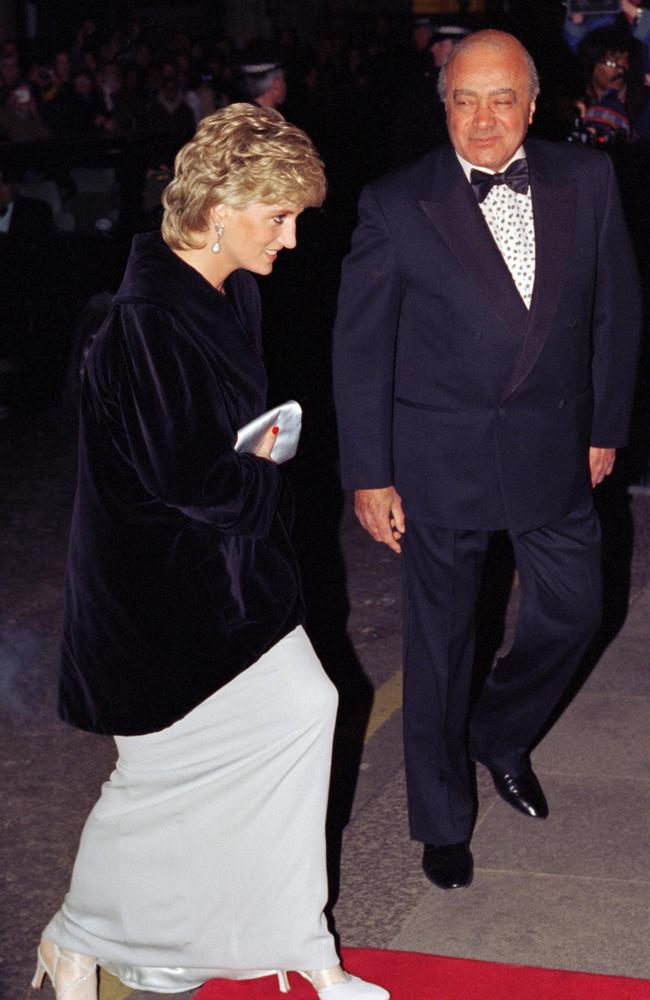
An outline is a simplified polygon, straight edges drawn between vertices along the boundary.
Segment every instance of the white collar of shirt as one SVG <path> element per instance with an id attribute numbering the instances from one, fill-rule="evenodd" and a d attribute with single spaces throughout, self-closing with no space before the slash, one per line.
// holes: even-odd
<path id="1" fill-rule="evenodd" d="M 14 203 L 13 201 L 8 204 L 7 210 L 4 216 L 0 217 L 0 233 L 5 233 L 5 234 L 9 232 L 14 206 Z"/>
<path id="2" fill-rule="evenodd" d="M 456 156 L 464 172 L 468 181 L 470 180 L 470 173 L 472 169 L 477 169 L 487 173 L 492 174 L 505 171 L 509 165 L 517 160 L 527 158 L 523 146 L 520 146 L 512 157 L 501 169 L 501 171 L 496 171 L 489 168 L 472 164 L 464 158 L 455 150 Z"/>

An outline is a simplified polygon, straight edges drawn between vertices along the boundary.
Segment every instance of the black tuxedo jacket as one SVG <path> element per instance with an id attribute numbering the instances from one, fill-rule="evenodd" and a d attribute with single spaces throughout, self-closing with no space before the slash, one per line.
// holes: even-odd
<path id="1" fill-rule="evenodd" d="M 530 312 L 524 305 L 452 148 L 444 145 L 411 165 L 369 185 L 360 198 L 359 223 L 343 268 L 334 346 L 334 371 L 343 485 L 349 488 L 397 487 L 408 515 L 453 528 L 528 530 L 559 519 L 589 491 L 588 446 L 617 447 L 626 444 L 640 329 L 640 297 L 638 278 L 609 157 L 599 152 L 530 139 L 525 146 L 530 165 L 536 248 L 535 284 Z"/>

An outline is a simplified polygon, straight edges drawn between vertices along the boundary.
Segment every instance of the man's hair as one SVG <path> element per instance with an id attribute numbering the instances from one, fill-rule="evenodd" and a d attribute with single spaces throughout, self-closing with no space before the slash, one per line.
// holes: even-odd
<path id="1" fill-rule="evenodd" d="M 198 235 L 206 232 L 209 226 L 208 215 L 210 208 L 221 203 L 240 209 L 257 202 L 271 204 L 285 201 L 300 208 L 321 206 L 325 196 L 326 184 L 323 164 L 311 141 L 303 131 L 288 123 L 278 111 L 238 102 L 202 119 L 192 140 L 180 149 L 175 161 L 175 176 L 163 193 L 162 237 L 173 249 L 196 249 L 206 245 Z"/>
<path id="2" fill-rule="evenodd" d="M 479 45 L 489 46 L 498 49 L 503 49 L 508 43 L 515 42 L 520 49 L 527 67 L 529 82 L 529 100 L 536 98 L 540 89 L 538 72 L 532 57 L 523 45 L 511 34 L 493 29 L 488 29 L 468 35 L 464 38 L 451 50 L 440 71 L 437 86 L 439 98 L 445 103 L 446 97 L 446 86 L 447 74 L 452 63 L 461 53 Z"/>
<path id="3" fill-rule="evenodd" d="M 604 26 L 588 33 L 581 41 L 578 48 L 578 54 L 588 78 L 597 64 L 609 55 L 625 53 L 631 56 L 634 50 L 633 40 L 629 33 L 615 26 Z"/>

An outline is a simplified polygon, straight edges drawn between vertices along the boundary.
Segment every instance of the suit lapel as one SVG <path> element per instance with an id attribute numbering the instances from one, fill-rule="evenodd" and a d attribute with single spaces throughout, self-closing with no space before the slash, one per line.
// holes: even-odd
<path id="1" fill-rule="evenodd" d="M 521 338 L 528 312 L 478 205 L 476 198 L 451 147 L 441 149 L 433 187 L 434 198 L 420 201 L 421 208 L 466 272 L 469 279 L 476 284 L 496 315 L 517 338 Z"/>
<path id="2" fill-rule="evenodd" d="M 535 143 L 526 144 L 531 176 L 531 190 L 534 216 L 536 261 L 534 290 L 523 344 L 503 399 L 512 394 L 530 372 L 538 357 L 549 333 L 563 292 L 573 247 L 575 229 L 577 201 L 576 183 L 574 179 L 557 174 Z"/>

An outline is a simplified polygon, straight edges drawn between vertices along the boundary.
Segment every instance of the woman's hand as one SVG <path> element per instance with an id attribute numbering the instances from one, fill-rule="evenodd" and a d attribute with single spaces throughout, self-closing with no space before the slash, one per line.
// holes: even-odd
<path id="1" fill-rule="evenodd" d="M 279 426 L 274 426 L 267 431 L 258 447 L 254 453 L 257 456 L 268 460 L 272 460 L 271 452 L 272 452 L 279 430 Z"/>

